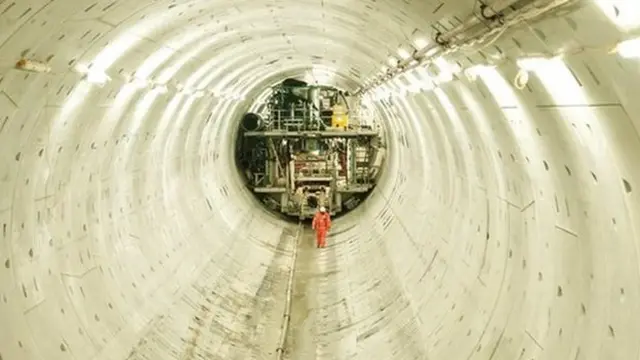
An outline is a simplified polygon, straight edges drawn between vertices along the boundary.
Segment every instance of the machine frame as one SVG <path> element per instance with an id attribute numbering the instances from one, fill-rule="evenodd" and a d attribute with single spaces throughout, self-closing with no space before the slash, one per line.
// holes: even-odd
<path id="1" fill-rule="evenodd" d="M 385 154 L 381 129 L 372 118 L 362 119 L 359 112 L 360 100 L 332 87 L 311 85 L 294 80 L 274 86 L 270 96 L 263 105 L 261 114 L 247 113 L 242 119 L 239 140 L 240 161 L 247 180 L 247 185 L 267 206 L 276 211 L 303 219 L 312 217 L 318 206 L 325 206 L 332 215 L 340 214 L 352 209 L 365 198 L 375 185 Z"/>

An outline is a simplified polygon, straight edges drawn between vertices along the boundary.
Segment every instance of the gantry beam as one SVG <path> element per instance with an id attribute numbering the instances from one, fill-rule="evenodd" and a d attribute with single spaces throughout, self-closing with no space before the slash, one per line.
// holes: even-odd
<path id="1" fill-rule="evenodd" d="M 369 137 L 378 136 L 378 132 L 371 130 L 360 130 L 358 131 L 253 131 L 244 133 L 244 137 L 265 137 L 288 138 L 346 138 Z"/>

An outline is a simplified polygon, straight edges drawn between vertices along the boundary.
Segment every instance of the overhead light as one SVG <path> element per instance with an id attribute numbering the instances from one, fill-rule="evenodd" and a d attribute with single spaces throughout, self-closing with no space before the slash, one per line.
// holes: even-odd
<path id="1" fill-rule="evenodd" d="M 388 64 L 392 67 L 396 67 L 398 63 L 398 60 L 394 57 L 390 57 L 388 60 Z"/>
<path id="2" fill-rule="evenodd" d="M 425 91 L 429 91 L 434 89 L 435 87 L 435 85 L 433 81 L 430 81 L 426 82 L 422 82 L 420 86 L 421 90 Z"/>
<path id="3" fill-rule="evenodd" d="M 456 63 L 450 63 L 443 58 L 441 57 L 434 60 L 435 68 L 433 68 L 434 73 L 435 77 L 434 81 L 439 84 L 445 83 L 453 80 L 455 75 L 456 75 L 462 71 L 461 67 Z"/>
<path id="4" fill-rule="evenodd" d="M 148 86 L 148 82 L 145 80 L 140 78 L 134 77 L 133 76 L 129 82 L 130 86 L 131 85 L 138 89 L 142 89 L 147 87 Z"/>
<path id="5" fill-rule="evenodd" d="M 489 71 L 490 71 L 495 68 L 494 66 L 482 65 L 476 65 L 464 70 L 465 76 L 471 81 L 475 81 L 479 75 L 480 76 L 481 76 Z"/>
<path id="6" fill-rule="evenodd" d="M 80 64 L 76 66 L 76 71 L 84 75 L 83 79 L 90 83 L 99 85 L 103 85 L 112 79 L 103 71 L 98 69 L 93 69 L 85 65 Z"/>
<path id="7" fill-rule="evenodd" d="M 430 75 L 425 66 L 421 66 L 414 68 L 414 72 L 419 75 L 418 78 L 421 79 L 429 79 L 430 77 Z"/>
<path id="8" fill-rule="evenodd" d="M 153 87 L 153 90 L 157 92 L 157 93 L 164 94 L 168 92 L 168 89 L 166 85 L 157 85 Z"/>
<path id="9" fill-rule="evenodd" d="M 441 57 L 437 58 L 434 62 L 442 72 L 449 72 L 453 74 L 456 74 L 462 71 L 461 66 L 456 63 L 449 63 L 448 61 Z"/>
<path id="10" fill-rule="evenodd" d="M 414 45 L 418 51 L 424 48 L 428 45 L 428 41 L 424 38 L 420 37 L 414 40 Z"/>
<path id="11" fill-rule="evenodd" d="M 557 64 L 557 60 L 561 60 L 557 57 L 552 58 L 536 57 L 531 58 L 517 59 L 517 64 L 522 70 L 529 71 L 535 71 L 547 66 L 554 64 Z"/>
<path id="12" fill-rule="evenodd" d="M 398 51 L 398 55 L 404 60 L 405 60 L 411 57 L 411 53 L 410 55 L 409 52 L 402 48 L 401 47 Z"/>
<path id="13" fill-rule="evenodd" d="M 523 70 L 529 71 L 533 71 L 549 61 L 549 59 L 545 58 L 535 57 L 537 58 L 532 58 L 518 59 L 516 62 L 518 66 L 519 67 Z"/>
<path id="14" fill-rule="evenodd" d="M 633 0 L 595 0 L 596 5 L 598 5 L 603 13 L 617 26 L 626 30 L 636 29 L 640 24 L 640 2 Z"/>
<path id="15" fill-rule="evenodd" d="M 430 49 L 425 53 L 425 57 L 428 58 L 432 57 L 438 51 L 438 47 L 434 47 Z"/>
<path id="16" fill-rule="evenodd" d="M 385 73 L 388 71 L 388 67 L 386 66 L 382 66 L 381 69 L 382 72 Z"/>
<path id="17" fill-rule="evenodd" d="M 196 98 L 202 98 L 200 97 L 204 96 L 204 91 L 199 90 L 199 91 L 194 92 L 193 95 Z"/>
<path id="18" fill-rule="evenodd" d="M 620 43 L 616 46 L 615 50 L 621 57 L 626 59 L 635 58 L 640 58 L 640 38 L 636 38 L 638 39 L 627 40 Z"/>
<path id="19" fill-rule="evenodd" d="M 107 82 L 111 80 L 111 79 L 108 75 L 103 72 L 99 71 L 90 71 L 85 75 L 85 79 L 89 82 L 94 84 L 103 85 Z"/>

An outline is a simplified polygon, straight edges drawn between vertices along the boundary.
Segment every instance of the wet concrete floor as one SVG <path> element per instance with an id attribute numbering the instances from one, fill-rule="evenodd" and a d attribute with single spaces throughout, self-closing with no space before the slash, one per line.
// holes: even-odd
<path id="1" fill-rule="evenodd" d="M 319 359 L 317 353 L 318 347 L 316 330 L 318 326 L 317 322 L 318 298 L 317 289 L 319 288 L 317 283 L 320 272 L 318 268 L 318 256 L 323 249 L 316 249 L 314 232 L 309 228 L 303 228 L 298 246 L 298 252 L 293 283 L 293 287 L 291 307 L 291 318 L 288 333 L 285 342 L 285 350 L 284 359 L 291 360 L 312 360 Z"/>

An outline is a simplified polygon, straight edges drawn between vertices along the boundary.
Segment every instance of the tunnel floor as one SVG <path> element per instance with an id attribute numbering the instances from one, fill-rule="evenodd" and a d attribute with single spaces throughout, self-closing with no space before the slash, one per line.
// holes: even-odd
<path id="1" fill-rule="evenodd" d="M 285 343 L 285 359 L 316 359 L 317 340 L 314 332 L 318 305 L 318 298 L 316 282 L 319 274 L 317 262 L 317 253 L 322 250 L 316 248 L 313 232 L 304 226 L 298 246 L 298 255 L 294 271 L 293 290 L 291 302 L 291 318 L 288 332 Z"/>
<path id="2" fill-rule="evenodd" d="M 325 265 L 324 258 L 328 256 L 334 251 L 331 242 L 331 233 L 327 238 L 327 247 L 320 249 L 316 248 L 314 231 L 308 226 L 303 226 L 298 244 L 298 253 L 294 271 L 293 286 L 291 305 L 291 315 L 289 327 L 284 346 L 285 352 L 283 358 L 288 360 L 305 359 L 322 359 L 334 353 L 329 347 L 330 342 L 327 337 L 330 333 L 321 333 L 316 329 L 327 329 L 327 323 L 336 318 L 329 313 L 329 308 L 322 305 L 333 305 L 338 294 L 331 294 L 324 291 L 330 283 L 331 277 L 337 275 L 336 271 L 324 269 Z M 327 299 L 332 299 L 330 304 L 326 303 Z"/>

